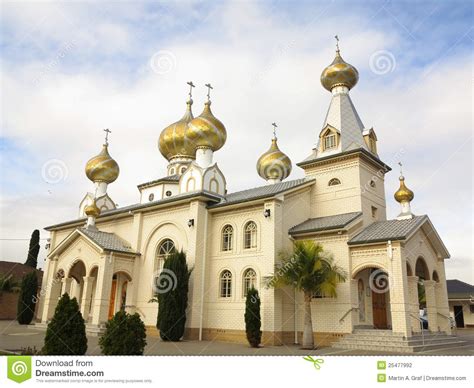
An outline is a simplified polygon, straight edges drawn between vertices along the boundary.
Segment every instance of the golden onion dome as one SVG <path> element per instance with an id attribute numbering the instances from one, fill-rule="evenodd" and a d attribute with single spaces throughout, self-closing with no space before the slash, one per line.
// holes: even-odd
<path id="1" fill-rule="evenodd" d="M 353 66 L 345 62 L 341 56 L 338 48 L 336 51 L 336 56 L 332 63 L 323 70 L 320 80 L 324 88 L 330 91 L 337 86 L 345 86 L 349 89 L 353 88 L 357 84 L 359 76 L 357 69 Z"/>
<path id="2" fill-rule="evenodd" d="M 118 165 L 116 161 L 109 155 L 108 150 L 108 143 L 105 143 L 100 153 L 96 156 L 90 159 L 87 163 L 85 169 L 86 174 L 89 179 L 94 182 L 104 182 L 108 184 L 114 182 L 118 178 L 120 170 Z"/>
<path id="3" fill-rule="evenodd" d="M 203 112 L 197 117 L 192 120 L 189 125 L 189 138 L 194 145 L 195 149 L 200 148 L 209 148 L 213 151 L 217 151 L 225 144 L 227 136 L 226 130 L 222 122 L 215 117 L 210 109 L 211 101 L 206 101 Z"/>
<path id="4" fill-rule="evenodd" d="M 85 207 L 84 211 L 87 216 L 91 216 L 97 218 L 100 214 L 100 210 L 97 206 L 95 200 L 93 202 Z"/>
<path id="5" fill-rule="evenodd" d="M 403 175 L 399 178 L 400 182 L 400 186 L 399 189 L 395 192 L 394 197 L 396 201 L 400 203 L 403 202 L 408 202 L 412 201 L 414 197 L 414 193 L 410 189 L 406 187 L 405 183 L 405 179 Z"/>
<path id="6" fill-rule="evenodd" d="M 191 108 L 193 103 L 192 99 L 187 101 L 187 108 L 183 117 L 178 121 L 170 125 L 163 130 L 160 135 L 158 145 L 161 154 L 169 161 L 173 158 L 178 157 L 195 159 L 195 150 L 194 143 L 189 140 L 189 124 L 194 119 Z"/>
<path id="7" fill-rule="evenodd" d="M 272 140 L 272 143 L 268 151 L 261 155 L 257 162 L 257 169 L 258 173 L 263 179 L 267 180 L 271 179 L 278 180 L 282 180 L 286 178 L 290 175 L 292 168 L 291 161 L 288 156 L 278 149 L 277 140 L 275 136 Z"/>

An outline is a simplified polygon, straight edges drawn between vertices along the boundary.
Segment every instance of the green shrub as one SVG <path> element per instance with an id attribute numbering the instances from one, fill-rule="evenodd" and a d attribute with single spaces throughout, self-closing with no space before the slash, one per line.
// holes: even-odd
<path id="1" fill-rule="evenodd" d="M 35 308 L 37 299 L 36 294 L 37 296 L 38 283 L 37 278 L 36 271 L 32 271 L 24 276 L 22 280 L 20 294 L 18 299 L 17 312 L 17 321 L 21 324 L 30 324 L 33 319 L 35 312 Z"/>
<path id="2" fill-rule="evenodd" d="M 49 355 L 84 355 L 87 350 L 87 340 L 84 320 L 80 312 L 76 298 L 71 299 L 67 293 L 61 297 L 55 310 L 54 315 L 47 328 L 42 354 Z"/>
<path id="3" fill-rule="evenodd" d="M 146 333 L 145 326 L 138 313 L 132 315 L 120 310 L 106 323 L 106 330 L 102 337 L 99 340 L 99 344 L 104 355 L 142 355 L 146 344 Z"/>
<path id="4" fill-rule="evenodd" d="M 257 290 L 253 288 L 247 291 L 246 301 L 245 320 L 247 340 L 252 347 L 256 347 L 260 346 L 262 333 L 260 329 L 261 328 L 260 305 L 260 300 L 259 295 Z"/>
<path id="5" fill-rule="evenodd" d="M 186 311 L 188 300 L 188 294 L 189 280 L 191 272 L 188 268 L 186 261 L 186 254 L 182 251 L 178 252 L 173 252 L 166 260 L 164 264 L 163 269 L 158 278 L 157 290 L 157 298 L 159 304 L 157 322 L 157 328 L 159 329 L 161 339 L 165 341 L 179 341 L 184 334 L 186 319 Z"/>

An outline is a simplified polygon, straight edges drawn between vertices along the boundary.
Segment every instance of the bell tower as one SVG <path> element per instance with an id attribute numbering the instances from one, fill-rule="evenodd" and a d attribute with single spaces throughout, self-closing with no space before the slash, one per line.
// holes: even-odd
<path id="1" fill-rule="evenodd" d="M 358 83 L 359 75 L 357 69 L 343 60 L 339 47 L 339 40 L 336 35 L 336 54 L 332 63 L 324 69 L 321 75 L 321 83 L 331 94 L 331 101 L 323 124 L 318 134 L 316 144 L 309 156 L 297 165 L 305 170 L 305 176 L 317 179 L 312 195 L 312 212 L 311 217 L 320 217 L 355 212 L 363 212 L 364 225 L 386 219 L 386 208 L 384 182 L 384 176 L 386 172 L 390 171 L 390 167 L 380 160 L 377 153 L 377 138 L 373 128 L 366 128 L 363 124 L 348 93 Z"/>

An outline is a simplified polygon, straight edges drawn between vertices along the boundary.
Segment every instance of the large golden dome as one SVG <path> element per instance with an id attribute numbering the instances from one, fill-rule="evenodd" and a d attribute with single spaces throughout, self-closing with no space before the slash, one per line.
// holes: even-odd
<path id="1" fill-rule="evenodd" d="M 406 187 L 405 183 L 405 179 L 403 175 L 399 178 L 400 182 L 400 186 L 399 189 L 395 192 L 394 197 L 396 201 L 400 203 L 403 202 L 408 202 L 412 201 L 414 197 L 414 193 L 410 189 Z"/>
<path id="2" fill-rule="evenodd" d="M 336 56 L 332 63 L 327 67 L 323 71 L 321 75 L 321 82 L 324 88 L 330 91 L 337 86 L 345 86 L 349 89 L 353 88 L 357 84 L 359 76 L 357 69 L 353 66 L 345 62 L 341 56 L 338 48 L 336 51 Z"/>
<path id="3" fill-rule="evenodd" d="M 158 146 L 161 153 L 169 162 L 172 158 L 179 157 L 195 159 L 195 150 L 194 143 L 189 138 L 189 125 L 191 121 L 194 118 L 192 112 L 191 107 L 193 103 L 192 99 L 187 101 L 187 108 L 183 117 L 178 121 L 170 125 L 163 130 L 160 135 L 158 145 Z"/>
<path id="4" fill-rule="evenodd" d="M 263 179 L 267 180 L 271 179 L 276 180 L 282 180 L 286 178 L 290 175 L 292 168 L 291 161 L 288 156 L 278 149 L 277 140 L 275 136 L 272 140 L 272 143 L 268 151 L 261 155 L 257 162 L 257 169 L 258 173 Z"/>
<path id="5" fill-rule="evenodd" d="M 206 101 L 203 112 L 197 117 L 192 120 L 189 125 L 189 138 L 196 149 L 201 147 L 209 148 L 213 151 L 219 150 L 225 143 L 227 136 L 226 130 L 222 122 L 215 117 L 210 109 L 211 101 Z"/>
<path id="6" fill-rule="evenodd" d="M 108 150 L 108 145 L 106 142 L 103 147 L 100 153 L 96 156 L 90 159 L 87 163 L 85 169 L 86 174 L 89 179 L 94 182 L 104 182 L 108 184 L 114 182 L 118 178 L 120 170 L 118 165 L 116 161 L 109 155 Z"/>

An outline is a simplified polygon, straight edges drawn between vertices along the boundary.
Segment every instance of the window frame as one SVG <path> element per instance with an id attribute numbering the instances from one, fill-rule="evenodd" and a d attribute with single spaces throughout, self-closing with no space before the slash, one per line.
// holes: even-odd
<path id="1" fill-rule="evenodd" d="M 225 269 L 220 272 L 219 277 L 219 298 L 224 299 L 228 299 L 232 298 L 232 280 L 233 276 L 231 271 L 227 269 Z"/>
<path id="2" fill-rule="evenodd" d="M 252 220 L 249 221 L 244 224 L 244 239 L 243 244 L 244 250 L 247 250 L 256 249 L 258 244 L 258 228 L 256 222 Z M 250 230 L 249 227 L 253 227 Z"/>
<path id="3" fill-rule="evenodd" d="M 172 239 L 170 238 L 163 238 L 159 243 L 157 247 L 155 255 L 156 267 L 155 274 L 156 272 L 158 277 L 162 270 L 163 269 L 164 263 L 169 256 L 170 255 L 176 250 L 176 245 Z M 172 248 L 163 253 L 160 253 L 160 251 L 165 244 L 169 244 L 170 241 L 172 246 Z"/>
<path id="4" fill-rule="evenodd" d="M 342 183 L 340 179 L 335 177 L 336 178 L 331 178 L 328 182 L 328 186 L 330 187 L 335 186 L 343 184 Z M 333 183 L 334 182 L 336 183 Z"/>
<path id="5" fill-rule="evenodd" d="M 228 224 L 224 225 L 221 231 L 221 251 L 224 252 L 231 252 L 233 249 L 233 244 L 234 228 L 231 224 Z M 226 230 L 230 230 L 230 232 L 226 232 Z M 227 235 L 227 239 L 226 241 L 226 237 Z"/>
<path id="6" fill-rule="evenodd" d="M 337 148 L 337 134 L 332 132 L 329 133 L 323 136 L 323 149 L 324 151 L 332 149 Z M 332 143 L 329 145 L 328 147 L 328 143 Z"/>
<path id="7" fill-rule="evenodd" d="M 242 281 L 242 292 L 243 298 L 246 298 L 248 292 L 252 287 L 253 285 L 253 288 L 257 289 L 257 272 L 252 268 L 248 268 L 243 272 Z M 251 272 L 254 274 L 250 277 L 247 275 Z"/>

